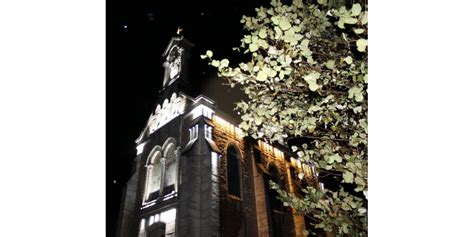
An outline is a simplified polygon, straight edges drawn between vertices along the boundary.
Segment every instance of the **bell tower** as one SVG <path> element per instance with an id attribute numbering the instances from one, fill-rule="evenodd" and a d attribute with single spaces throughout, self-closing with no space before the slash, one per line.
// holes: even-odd
<path id="1" fill-rule="evenodd" d="M 162 91 L 171 90 L 177 94 L 178 90 L 185 92 L 188 90 L 189 84 L 189 61 L 191 53 L 191 50 L 194 45 L 182 36 L 177 36 L 172 38 L 169 43 L 162 55 L 165 59 L 165 62 L 163 63 L 164 71 L 162 89 Z"/>
<path id="2" fill-rule="evenodd" d="M 189 77 L 189 66 L 192 44 L 182 36 L 172 37 L 163 54 L 164 60 L 164 71 L 162 88 L 157 95 L 157 103 L 140 135 L 135 141 L 137 145 L 137 155 L 135 159 L 135 165 L 124 192 L 119 223 L 118 237 L 150 237 L 219 236 L 219 205 L 217 170 L 218 150 L 211 138 L 212 132 L 212 120 L 214 112 L 215 102 L 204 96 L 192 97 L 188 94 L 190 88 Z"/>

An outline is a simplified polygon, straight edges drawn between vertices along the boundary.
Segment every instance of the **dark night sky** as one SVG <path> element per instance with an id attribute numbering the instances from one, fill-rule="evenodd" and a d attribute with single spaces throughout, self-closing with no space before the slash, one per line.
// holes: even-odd
<path id="1" fill-rule="evenodd" d="M 242 33 L 241 16 L 254 14 L 255 7 L 268 5 L 269 1 L 244 0 L 218 1 L 162 1 L 155 0 L 143 1 L 119 0 L 121 1 L 107 1 L 106 26 L 106 161 L 106 210 L 107 236 L 115 236 L 117 218 L 121 200 L 122 190 L 128 179 L 136 152 L 134 140 L 138 137 L 155 105 L 158 92 L 161 88 L 163 72 L 162 64 L 163 60 L 162 54 L 170 39 L 176 35 L 176 28 L 183 27 L 183 36 L 196 45 L 192 52 L 190 79 L 197 94 L 203 89 L 214 93 L 220 89 L 216 84 L 215 71 L 204 61 L 199 58 L 199 54 L 204 54 L 207 49 L 213 50 L 217 58 L 225 58 L 235 59 L 235 52 L 230 49 L 239 45 Z M 227 94 L 228 88 L 223 89 Z"/>

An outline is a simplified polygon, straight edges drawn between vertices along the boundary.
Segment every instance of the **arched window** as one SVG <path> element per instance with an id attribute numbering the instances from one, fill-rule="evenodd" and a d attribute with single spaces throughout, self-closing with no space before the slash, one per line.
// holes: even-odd
<path id="1" fill-rule="evenodd" d="M 280 173 L 277 167 L 273 162 L 268 165 L 268 173 L 264 173 L 264 178 L 266 193 L 267 212 L 268 218 L 268 222 L 270 229 L 270 236 L 275 237 L 281 237 L 289 235 L 289 231 L 286 217 L 284 211 L 282 202 L 278 198 L 279 195 L 276 190 L 270 188 L 269 181 L 273 181 L 282 187 L 282 181 L 280 177 Z"/>
<path id="2" fill-rule="evenodd" d="M 156 199 L 159 195 L 161 187 L 162 173 L 162 161 L 161 163 L 162 156 L 160 147 L 156 146 L 153 150 L 151 154 L 150 158 L 146 167 L 147 169 L 147 177 L 146 181 L 145 194 L 144 196 L 145 200 L 149 200 Z"/>
<path id="3" fill-rule="evenodd" d="M 165 148 L 164 152 L 165 156 L 165 169 L 164 184 L 164 188 L 163 195 L 166 195 L 172 193 L 177 190 L 176 189 L 177 173 L 176 150 L 176 145 L 173 143 L 169 143 Z"/>
<path id="4" fill-rule="evenodd" d="M 235 145 L 229 145 L 227 148 L 227 173 L 228 195 L 232 195 L 240 198 L 241 196 L 240 163 L 240 153 Z"/>
<path id="5" fill-rule="evenodd" d="M 176 141 L 172 138 L 168 138 L 163 145 L 164 149 L 159 146 L 154 147 L 147 160 L 146 165 L 147 170 L 144 197 L 144 203 L 152 201 L 159 198 L 171 198 L 173 194 L 177 192 L 177 176 L 178 178 L 177 152 Z"/>

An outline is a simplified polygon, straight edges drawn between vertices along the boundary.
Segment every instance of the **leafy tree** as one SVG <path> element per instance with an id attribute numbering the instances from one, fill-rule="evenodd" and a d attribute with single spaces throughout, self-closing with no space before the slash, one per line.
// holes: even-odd
<path id="1" fill-rule="evenodd" d="M 291 149 L 299 160 L 317 170 L 320 180 L 327 176 L 336 180 L 336 184 L 324 189 L 319 186 L 308 186 L 302 190 L 305 195 L 299 196 L 289 193 L 273 182 L 272 187 L 277 190 L 283 202 L 314 220 L 315 227 L 340 236 L 367 236 L 367 136 L 368 132 L 367 111 L 367 92 L 368 74 L 367 61 L 368 9 L 365 3 L 347 3 L 335 0 L 320 0 L 304 3 L 300 0 L 294 0 L 291 5 L 286 5 L 276 0 L 272 0 L 269 7 L 256 8 L 256 16 L 243 16 L 241 23 L 248 34 L 243 36 L 240 47 L 234 49 L 244 54 L 250 60 L 231 65 L 228 59 L 215 60 L 212 51 L 208 51 L 200 57 L 209 59 L 209 63 L 218 69 L 219 76 L 227 80 L 231 86 L 239 85 L 249 98 L 236 104 L 236 108 L 242 115 L 242 122 L 240 126 L 246 133 L 256 139 L 262 139 L 271 143 L 279 143 Z M 302 179 L 304 174 L 298 174 Z M 311 233 L 305 229 L 305 234 Z"/>

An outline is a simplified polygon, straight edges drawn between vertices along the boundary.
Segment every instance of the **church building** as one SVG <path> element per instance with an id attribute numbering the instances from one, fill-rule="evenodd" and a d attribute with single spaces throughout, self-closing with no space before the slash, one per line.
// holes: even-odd
<path id="1" fill-rule="evenodd" d="M 269 187 L 270 180 L 278 183 L 288 191 L 299 195 L 302 185 L 309 184 L 320 187 L 317 181 L 317 173 L 309 167 L 298 162 L 287 148 L 269 144 L 245 136 L 238 126 L 238 118 L 233 118 L 218 108 L 220 98 L 210 98 L 205 95 L 195 97 L 189 96 L 189 65 L 193 44 L 181 36 L 172 38 L 163 55 L 165 72 L 163 80 L 163 88 L 156 97 L 158 102 L 145 127 L 135 142 L 137 153 L 131 176 L 124 190 L 119 218 L 118 237 L 271 237 L 300 237 L 308 226 L 308 219 L 298 213 L 277 199 L 278 193 Z M 301 181 L 297 176 L 302 171 L 305 175 Z"/>

